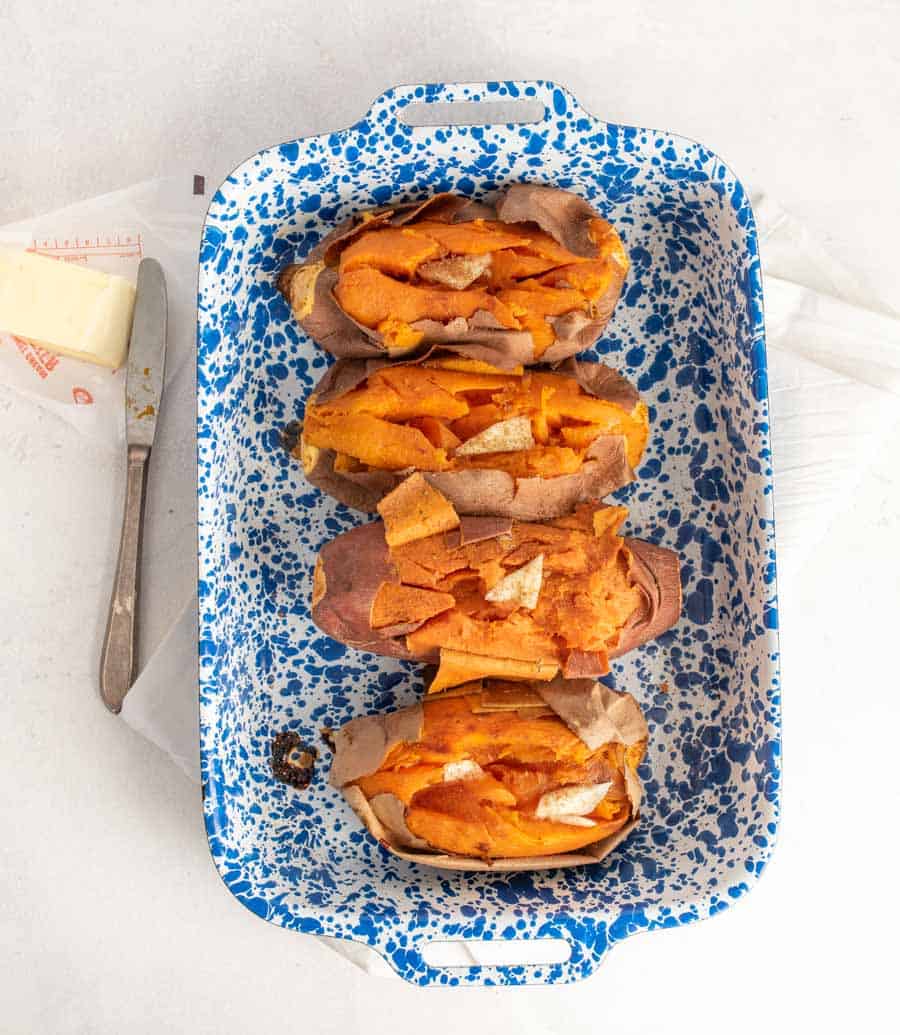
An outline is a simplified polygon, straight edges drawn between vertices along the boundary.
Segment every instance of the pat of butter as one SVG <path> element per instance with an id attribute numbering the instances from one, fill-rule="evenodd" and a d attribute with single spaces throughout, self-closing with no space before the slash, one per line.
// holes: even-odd
<path id="1" fill-rule="evenodd" d="M 135 300 L 135 286 L 123 278 L 26 252 L 0 248 L 0 329 L 56 353 L 111 368 L 121 367 L 126 357 Z"/>

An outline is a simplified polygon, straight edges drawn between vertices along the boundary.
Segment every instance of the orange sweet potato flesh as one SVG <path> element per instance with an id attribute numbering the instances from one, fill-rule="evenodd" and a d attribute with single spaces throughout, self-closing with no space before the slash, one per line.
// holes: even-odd
<path id="1" fill-rule="evenodd" d="M 378 369 L 350 391 L 319 404 L 313 399 L 307 407 L 303 433 L 306 444 L 350 456 L 369 469 L 393 471 L 412 467 L 424 471 L 455 471 L 490 468 L 503 470 L 515 478 L 537 477 L 550 478 L 579 471 L 593 442 L 599 436 L 624 436 L 629 464 L 637 467 L 648 437 L 648 413 L 645 405 L 638 401 L 631 410 L 588 394 L 571 375 L 546 371 L 503 372 L 478 363 L 478 369 L 457 369 L 460 360 L 433 360 L 424 365 L 400 364 Z M 530 419 L 536 448 L 514 452 L 453 456 L 454 449 L 496 422 L 524 415 Z"/>
<path id="2" fill-rule="evenodd" d="M 389 351 L 413 348 L 422 336 L 414 325 L 430 319 L 444 324 L 458 317 L 469 319 L 478 311 L 489 314 L 501 328 L 531 332 L 535 361 L 557 340 L 550 318 L 576 312 L 591 314 L 628 263 L 618 236 L 603 219 L 592 220 L 591 229 L 599 253 L 595 260 L 577 255 L 532 224 L 512 224 L 480 219 L 455 224 L 423 219 L 400 228 L 380 225 L 359 235 L 340 255 L 334 298 L 343 311 L 362 326 L 380 332 Z M 491 266 L 467 287 L 450 288 L 429 282 L 418 274 L 424 263 L 456 256 L 491 256 Z"/>
<path id="3" fill-rule="evenodd" d="M 406 805 L 406 824 L 411 832 L 443 852 L 482 858 L 516 858 L 573 851 L 613 834 L 633 816 L 625 785 L 624 766 L 636 767 L 643 753 L 643 742 L 627 749 L 621 744 L 608 744 L 592 751 L 554 715 L 533 718 L 516 711 L 476 712 L 477 694 L 425 700 L 422 734 L 417 742 L 395 744 L 376 772 L 355 783 L 367 798 L 390 792 Z M 588 818 L 596 822 L 590 828 L 537 818 L 534 811 L 542 794 L 564 786 L 607 783 L 613 786 Z M 484 774 L 467 779 L 444 781 L 443 765 L 463 760 L 476 762 Z"/>
<path id="4" fill-rule="evenodd" d="M 431 319 L 446 322 L 457 317 L 469 318 L 478 310 L 485 310 L 495 317 L 502 326 L 515 330 L 520 326 L 507 306 L 484 289 L 476 288 L 457 290 L 431 285 L 414 285 L 396 280 L 373 268 L 361 267 L 341 275 L 334 290 L 337 301 L 351 317 L 366 326 L 381 330 L 389 320 L 408 325 L 420 320 Z"/>
<path id="5" fill-rule="evenodd" d="M 391 548 L 390 557 L 401 583 L 452 594 L 455 606 L 433 616 L 406 636 L 406 646 L 413 657 L 441 657 L 441 667 L 430 689 L 434 691 L 484 676 L 551 679 L 573 651 L 590 655 L 600 674 L 608 670 L 608 655 L 617 645 L 622 630 L 641 602 L 640 593 L 629 577 L 630 553 L 617 532 L 627 513 L 625 508 L 582 507 L 569 517 L 545 524 L 513 523 L 510 533 L 459 547 L 457 535 L 423 537 Z M 537 605 L 532 611 L 511 602 L 489 603 L 484 594 L 504 576 L 538 557 L 543 556 L 543 576 Z"/>
<path id="6" fill-rule="evenodd" d="M 501 249 L 520 246 L 526 242 L 515 231 L 505 224 L 495 221 L 477 220 L 455 224 L 426 220 L 412 224 L 408 232 L 428 237 L 438 243 L 444 254 L 481 255 L 495 252 Z"/>
<path id="7" fill-rule="evenodd" d="M 408 423 L 413 427 L 421 431 L 433 446 L 437 449 L 452 450 L 459 446 L 462 441 L 451 428 L 434 416 L 428 415 L 414 418 Z"/>
<path id="8" fill-rule="evenodd" d="M 556 663 L 542 658 L 532 659 L 511 658 L 472 653 L 441 647 L 440 652 L 440 667 L 428 689 L 428 693 L 434 693 L 468 683 L 476 679 L 495 678 L 510 680 L 549 682 L 558 674 L 559 667 Z"/>
<path id="9" fill-rule="evenodd" d="M 370 616 L 370 624 L 374 630 L 396 625 L 424 621 L 454 606 L 455 601 L 451 594 L 421 588 L 386 582 L 380 586 L 373 601 Z"/>
<path id="10" fill-rule="evenodd" d="M 479 455 L 467 457 L 466 468 L 486 468 L 505 471 L 515 477 L 533 477 L 550 478 L 562 475 L 576 473 L 582 465 L 582 455 L 575 449 L 550 445 L 512 452 Z"/>
<path id="11" fill-rule="evenodd" d="M 544 273 L 553 269 L 555 264 L 552 259 L 529 253 L 526 249 L 509 248 L 493 253 L 491 266 L 486 276 L 487 284 L 493 288 L 513 287 L 517 281 Z"/>
<path id="12" fill-rule="evenodd" d="M 574 288 L 553 288 L 531 280 L 526 280 L 514 287 L 505 288 L 498 292 L 497 299 L 518 322 L 519 326 L 531 332 L 536 355 L 541 356 L 555 340 L 555 330 L 547 318 L 561 316 L 574 311 L 584 310 L 586 306 L 585 295 Z"/>
<path id="13" fill-rule="evenodd" d="M 421 474 L 414 474 L 382 499 L 378 506 L 385 528 L 385 540 L 389 548 L 399 547 L 414 541 L 454 529 L 459 525 L 459 518 L 451 504 L 425 481 Z"/>
<path id="14" fill-rule="evenodd" d="M 422 470 L 443 470 L 447 464 L 446 451 L 434 447 L 427 437 L 417 428 L 398 424 L 391 425 L 389 432 L 385 433 L 384 422 L 366 412 L 345 414 L 344 419 L 332 422 L 325 436 L 317 427 L 314 419 L 308 418 L 304 428 L 307 443 L 314 445 L 328 441 L 327 447 L 376 469 L 397 470 L 412 466 Z"/>
<path id="15" fill-rule="evenodd" d="M 423 235 L 415 235 L 404 229 L 387 227 L 379 234 L 372 233 L 364 234 L 346 248 L 341 256 L 341 269 L 345 272 L 364 267 L 372 267 L 393 275 L 410 276 L 418 266 L 442 254 L 440 243 Z"/>

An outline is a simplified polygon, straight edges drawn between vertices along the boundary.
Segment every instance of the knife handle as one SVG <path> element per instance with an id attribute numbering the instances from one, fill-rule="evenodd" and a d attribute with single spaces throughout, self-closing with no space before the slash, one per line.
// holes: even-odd
<path id="1" fill-rule="evenodd" d="M 112 713 L 119 713 L 123 702 L 134 680 L 137 656 L 137 612 L 143 519 L 147 466 L 150 450 L 149 446 L 129 445 L 127 478 L 124 511 L 118 559 L 100 665 L 100 691 L 104 704 Z"/>

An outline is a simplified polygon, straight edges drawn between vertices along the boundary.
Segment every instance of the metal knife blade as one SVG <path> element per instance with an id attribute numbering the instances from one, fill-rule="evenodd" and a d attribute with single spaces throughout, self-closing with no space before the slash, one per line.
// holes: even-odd
<path id="1" fill-rule="evenodd" d="M 142 259 L 138 271 L 136 300 L 128 355 L 126 379 L 126 427 L 128 444 L 151 447 L 154 439 L 164 381 L 167 323 L 167 300 L 165 279 L 162 267 L 155 259 Z"/>

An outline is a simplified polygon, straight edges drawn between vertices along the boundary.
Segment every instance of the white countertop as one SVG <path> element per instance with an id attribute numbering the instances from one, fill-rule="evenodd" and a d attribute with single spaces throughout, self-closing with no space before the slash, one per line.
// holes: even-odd
<path id="1" fill-rule="evenodd" d="M 78 467 L 79 441 L 55 416 L 42 417 L 0 386 L 0 873 L 0 1030 L 13 1033 L 306 1032 L 539 1032 L 716 1032 L 884 1030 L 894 1014 L 897 840 L 895 767 L 883 743 L 899 717 L 896 667 L 888 661 L 900 610 L 897 434 L 802 572 L 780 588 L 784 662 L 784 816 L 779 845 L 758 889 L 713 921 L 627 940 L 585 984 L 552 989 L 424 990 L 368 977 L 317 941 L 267 925 L 237 905 L 216 876 L 206 845 L 198 791 L 163 755 L 105 712 L 95 692 L 96 670 L 120 517 L 120 499 L 86 495 Z M 587 109 L 613 121 L 663 127 L 697 138 L 724 157 L 744 180 L 779 198 L 898 310 L 900 207 L 897 203 L 900 8 L 891 3 L 617 4 L 608 18 L 599 3 L 399 3 L 279 2 L 116 3 L 87 0 L 73 8 L 45 0 L 7 0 L 0 15 L 0 45 L 5 93 L 0 140 L 0 224 L 163 173 L 203 172 L 210 187 L 245 156 L 272 142 L 347 125 L 394 81 L 548 77 L 568 86 Z M 94 533 L 77 542 L 67 531 L 74 509 L 94 515 Z"/>

